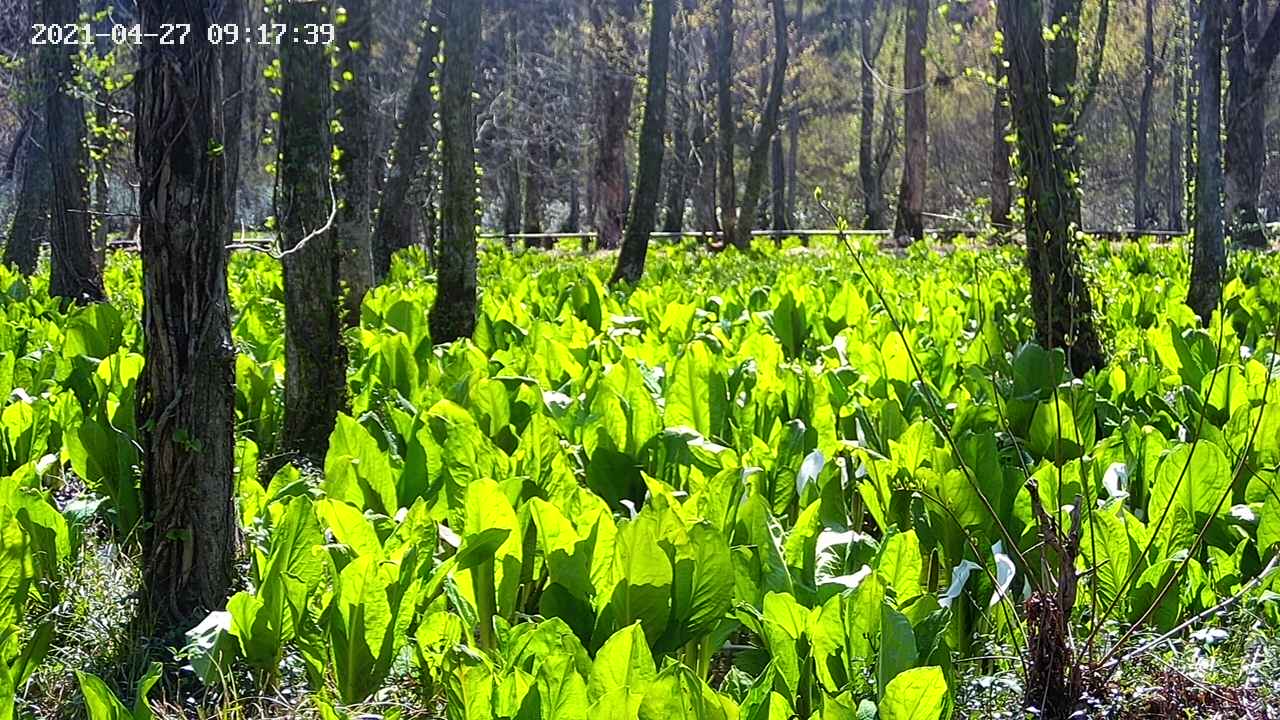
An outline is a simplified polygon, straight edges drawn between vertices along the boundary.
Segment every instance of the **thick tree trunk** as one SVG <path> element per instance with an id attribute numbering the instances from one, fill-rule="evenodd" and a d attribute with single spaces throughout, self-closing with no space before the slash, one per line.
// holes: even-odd
<path id="1" fill-rule="evenodd" d="M 538 234 L 544 233 L 543 190 L 548 181 L 547 172 L 548 159 L 544 143 L 539 138 L 531 138 L 528 144 L 527 161 L 525 165 L 523 202 L 524 206 L 521 228 L 523 233 Z M 532 247 L 540 244 L 538 239 L 527 239 L 526 245 Z"/>
<path id="2" fill-rule="evenodd" d="M 649 65 L 645 105 L 640 138 L 639 165 L 636 176 L 636 184 L 625 236 L 611 283 L 638 282 L 643 274 L 650 235 L 655 229 L 659 191 L 665 145 L 665 131 L 668 89 L 668 70 L 670 54 L 673 0 L 654 0 L 650 30 Z"/>
<path id="3" fill-rule="evenodd" d="M 1199 31 L 1196 46 L 1198 101 L 1198 124 L 1196 136 L 1197 160 L 1195 190 L 1196 218 L 1190 282 L 1187 304 L 1207 325 L 1221 300 L 1226 259 L 1224 236 L 1225 223 L 1222 201 L 1224 188 L 1221 132 L 1223 15 L 1222 2 L 1201 2 Z"/>
<path id="4" fill-rule="evenodd" d="M 1095 328 L 1091 295 L 1081 275 L 1075 243 L 1079 202 L 1077 187 L 1072 183 L 1070 162 L 1057 131 L 1050 96 L 1039 0 L 1001 0 L 999 10 L 1010 66 L 1009 84 L 1025 193 L 1025 225 L 1028 264 L 1037 341 L 1046 348 L 1063 348 L 1073 372 L 1080 375 L 1105 363 L 1101 342 Z"/>
<path id="5" fill-rule="evenodd" d="M 882 184 L 883 170 L 878 163 L 874 145 L 876 118 L 876 92 L 874 64 L 882 44 L 874 42 L 872 28 L 876 0 L 860 0 L 859 30 L 862 61 L 860 65 L 861 94 L 859 140 L 859 174 L 863 198 L 864 213 L 863 230 L 887 230 L 887 208 L 885 204 Z"/>
<path id="6" fill-rule="evenodd" d="M 993 228 L 999 233 L 1004 234 L 1011 230 L 1011 216 L 1013 196 L 1011 154 L 1011 148 L 1007 138 L 1009 134 L 1011 118 L 1007 80 L 1003 55 L 996 55 L 993 70 L 997 82 L 994 93 L 993 107 L 991 193 L 990 221 Z"/>
<path id="7" fill-rule="evenodd" d="M 90 160 L 87 148 L 87 126 L 82 103 L 74 93 L 76 57 L 79 51 L 76 45 L 45 45 L 41 50 L 46 96 L 46 113 L 48 128 L 48 150 L 53 181 L 52 204 L 50 218 L 51 271 L 49 293 L 68 302 L 98 302 L 105 299 L 101 270 L 97 266 L 91 234 L 88 169 Z M 79 22 L 79 10 L 77 0 L 46 0 L 44 21 L 49 24 L 68 25 Z"/>
<path id="8" fill-rule="evenodd" d="M 1133 203 L 1133 226 L 1139 230 L 1147 229 L 1149 216 L 1148 199 L 1149 146 L 1153 96 L 1157 61 L 1154 41 L 1155 29 L 1154 24 L 1155 0 L 1145 0 L 1144 6 L 1143 57 L 1143 78 L 1136 126 L 1134 132 Z"/>
<path id="9" fill-rule="evenodd" d="M 330 223 L 334 209 L 330 173 L 330 61 L 323 46 L 287 43 L 280 48 L 283 83 L 280 132 L 281 148 L 279 191 L 276 202 L 282 236 L 286 327 L 285 411 L 282 444 L 289 460 L 300 460 L 322 469 L 330 436 L 346 397 L 346 359 L 341 337 L 341 310 L 338 240 Z M 327 5 L 319 2 L 294 2 L 283 6 L 282 22 L 296 28 L 327 22 Z"/>
<path id="10" fill-rule="evenodd" d="M 373 17 L 369 0 L 344 0 L 345 17 L 338 24 L 339 51 L 338 88 L 335 105 L 342 130 L 335 140 L 340 152 L 339 168 L 340 172 L 339 194 L 341 205 L 336 226 L 340 256 L 339 270 L 343 296 L 344 324 L 348 327 L 358 327 L 362 302 L 374 281 L 372 245 L 373 228 L 372 204 L 373 144 L 371 53 L 373 41 Z"/>
<path id="11" fill-rule="evenodd" d="M 798 101 L 792 100 L 787 126 L 788 134 L 788 155 L 786 163 L 786 187 L 784 221 L 787 228 L 793 230 L 797 228 L 796 214 L 797 210 L 799 149 L 802 118 Z M 805 20 L 805 0 L 797 0 L 794 37 L 795 41 L 799 44 Z M 801 240 L 807 246 L 808 242 L 807 237 Z"/>
<path id="12" fill-rule="evenodd" d="M 19 178 L 15 212 L 4 251 L 3 261 L 5 265 L 15 268 L 24 275 L 30 276 L 36 273 L 41 244 L 47 240 L 49 227 L 48 214 L 51 203 L 52 182 L 51 169 L 47 153 L 45 110 L 42 103 L 34 103 L 29 111 L 28 132 L 20 140 L 23 145 L 17 165 Z"/>
<path id="13" fill-rule="evenodd" d="M 477 307 L 477 251 L 475 234 L 477 205 L 474 138 L 476 127 L 476 118 L 471 98 L 476 54 L 481 38 L 480 3 L 463 0 L 448 0 L 450 11 L 444 25 L 444 61 L 441 80 L 441 114 L 443 175 L 442 228 L 437 277 L 437 296 L 429 317 L 432 340 L 437 345 L 472 336 L 475 327 Z"/>
<path id="14" fill-rule="evenodd" d="M 372 247 L 375 280 L 381 281 L 390 270 L 392 255 L 397 251 L 415 243 L 412 232 L 405 222 L 406 213 L 401 212 L 408 201 L 411 187 L 432 134 L 434 103 L 432 93 L 433 77 L 436 73 L 436 59 L 440 51 L 441 39 L 438 30 L 447 20 L 443 9 L 449 0 L 433 0 L 428 20 L 424 26 L 419 55 L 406 104 L 398 126 L 392 160 L 383 190 Z"/>
<path id="15" fill-rule="evenodd" d="M 717 20 L 716 67 L 718 134 L 718 192 L 720 228 L 726 242 L 736 242 L 738 213 L 735 168 L 735 143 L 737 131 L 737 122 L 733 111 L 734 39 L 735 32 L 734 21 L 735 0 L 718 0 Z"/>
<path id="16" fill-rule="evenodd" d="M 927 179 L 928 153 L 927 73 L 926 58 L 930 0 L 909 0 L 907 7 L 905 52 L 904 60 L 905 114 L 904 127 L 906 148 L 893 234 L 895 239 L 919 241 L 924 237 L 924 205 Z"/>
<path id="17" fill-rule="evenodd" d="M 1269 75 L 1280 48 L 1280 13 L 1275 13 L 1264 32 L 1261 28 L 1265 3 L 1242 0 L 1232 0 L 1226 26 L 1228 87 L 1227 100 L 1225 161 L 1225 185 L 1229 230 L 1234 242 L 1241 245 L 1259 247 L 1267 245 L 1259 204 L 1259 198 L 1266 161 L 1266 114 L 1269 101 Z"/>
<path id="18" fill-rule="evenodd" d="M 748 174 L 745 184 L 736 227 L 734 245 L 740 249 L 749 248 L 759 206 L 768 163 L 769 153 L 778 130 L 785 79 L 789 56 L 785 0 L 772 0 L 773 11 L 775 55 L 766 104 L 760 122 L 760 127 L 749 156 Z"/>
<path id="19" fill-rule="evenodd" d="M 145 366 L 138 384 L 138 421 L 143 445 L 144 599 L 151 614 L 179 633 L 207 611 L 222 607 L 232 581 L 237 529 L 233 500 L 235 399 L 234 380 L 235 351 L 232 343 L 226 273 L 225 156 L 208 151 L 224 142 L 222 81 L 218 49 L 205 42 L 210 19 L 204 0 L 137 0 L 144 35 L 136 84 L 137 118 L 136 152 L 141 176 L 140 198 L 145 348 Z M 191 24 L 191 39 L 188 44 L 160 45 L 163 24 Z"/>
<path id="20" fill-rule="evenodd" d="M 595 221 L 599 248 L 614 249 L 621 244 L 628 205 L 626 139 L 630 119 L 635 80 L 624 67 L 614 67 L 609 60 L 631 55 L 634 40 L 629 25 L 636 12 L 636 0 L 615 0 L 611 2 L 600 1 L 591 3 L 590 11 L 592 23 L 600 38 L 618 38 L 619 42 L 610 42 L 602 57 L 597 58 L 595 89 L 596 144 L 597 148 L 594 178 L 596 197 Z"/>

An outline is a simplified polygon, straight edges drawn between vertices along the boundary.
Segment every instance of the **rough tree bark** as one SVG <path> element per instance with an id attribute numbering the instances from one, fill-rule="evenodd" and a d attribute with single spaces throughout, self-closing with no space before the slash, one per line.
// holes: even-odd
<path id="1" fill-rule="evenodd" d="M 905 155 L 893 234 L 894 239 L 920 241 L 924 235 L 924 221 L 923 216 L 927 179 L 928 147 L 927 72 L 925 53 L 927 53 L 930 0 L 909 0 L 907 6 L 904 66 L 905 115 L 904 120 Z"/>
<path id="2" fill-rule="evenodd" d="M 219 50 L 206 42 L 206 31 L 213 19 L 208 0 L 137 0 L 143 36 L 136 86 L 136 154 L 140 171 L 141 253 L 143 273 L 145 364 L 138 386 L 138 420 L 143 446 L 144 597 L 148 611 L 168 628 L 180 633 L 205 612 L 222 606 L 231 584 L 237 532 L 233 500 L 234 454 L 234 347 L 232 343 L 226 273 L 225 156 L 208 150 L 225 141 L 222 110 L 223 94 Z M 191 24 L 190 43 L 161 46 L 163 24 Z"/>
<path id="3" fill-rule="evenodd" d="M 238 197 L 242 159 L 245 111 L 247 106 L 244 94 L 246 56 L 247 50 L 243 43 L 229 43 L 222 48 L 223 77 L 225 90 L 224 119 L 225 132 L 224 149 L 226 157 L 226 198 L 228 218 L 227 226 L 229 239 L 238 231 L 239 221 L 238 212 L 239 208 Z M 248 22 L 243 0 L 224 4 L 221 24 L 244 25 Z M 250 77 L 250 84 L 257 84 L 257 78 Z"/>
<path id="4" fill-rule="evenodd" d="M 653 0 L 650 34 L 649 57 L 646 97 L 640 137 L 639 164 L 626 233 L 610 283 L 638 282 L 643 274 L 650 235 L 655 229 L 659 191 L 665 145 L 665 132 L 668 92 L 668 70 L 670 55 L 673 0 Z"/>
<path id="5" fill-rule="evenodd" d="M 1266 236 L 1258 204 L 1266 161 L 1266 113 L 1270 95 L 1268 84 L 1270 73 L 1280 51 L 1280 12 L 1275 12 L 1263 30 L 1262 23 L 1267 3 L 1256 0 L 1225 0 L 1229 7 L 1226 23 L 1228 88 L 1227 95 L 1225 161 L 1225 184 L 1228 224 L 1233 241 L 1242 245 L 1257 247 L 1266 246 Z"/>
<path id="6" fill-rule="evenodd" d="M 477 206 L 474 139 L 476 119 L 471 97 L 477 48 L 480 44 L 480 3 L 463 0 L 448 0 L 450 8 L 444 26 L 444 60 L 441 81 L 441 114 L 443 181 L 442 215 L 443 223 L 437 275 L 437 296 L 428 318 L 433 343 L 442 344 L 471 336 L 475 328 L 477 305 L 477 251 L 475 234 Z"/>
<path id="7" fill-rule="evenodd" d="M 1092 299 L 1080 271 L 1075 242 L 1079 213 L 1079 190 L 1071 181 L 1071 152 L 1059 127 L 1055 126 L 1055 111 L 1050 96 L 1050 81 L 1042 32 L 1040 0 L 1000 0 L 999 11 L 1010 65 L 1009 80 L 1014 122 L 1018 137 L 1019 167 L 1024 189 L 1027 256 L 1037 340 L 1045 348 L 1063 348 L 1072 369 L 1078 376 L 1105 363 L 1102 346 L 1094 324 Z M 1074 128 L 1067 127 L 1065 135 L 1074 134 Z"/>
<path id="8" fill-rule="evenodd" d="M 26 275 L 35 274 L 40 256 L 40 246 L 49 236 L 49 211 L 54 185 L 47 150 L 47 144 L 44 102 L 32 102 L 28 114 L 26 137 L 20 138 L 23 144 L 18 163 L 19 173 L 17 205 L 13 215 L 13 227 L 9 227 L 9 238 L 4 247 L 4 263 Z"/>
<path id="9" fill-rule="evenodd" d="M 745 183 L 734 236 L 734 245 L 740 249 L 749 249 L 765 179 L 772 139 L 777 133 L 780 120 L 782 98 L 789 56 L 785 0 L 772 0 L 775 53 L 768 94 L 758 130 L 749 155 L 748 174 Z"/>
<path id="10" fill-rule="evenodd" d="M 617 248 L 621 242 L 627 210 L 626 153 L 626 138 L 630 117 L 635 80 L 627 66 L 634 40 L 629 26 L 637 11 L 637 0 L 599 0 L 590 4 L 590 16 L 593 27 L 603 44 L 595 73 L 595 138 L 597 149 L 593 173 L 596 196 L 595 222 L 599 247 L 605 249 Z"/>
<path id="11" fill-rule="evenodd" d="M 340 151 L 339 196 L 341 203 L 336 225 L 340 256 L 339 270 L 342 287 L 344 324 L 348 327 L 358 326 L 362 301 L 374 282 L 372 243 L 372 201 L 373 143 L 371 52 L 373 37 L 373 18 L 369 0 L 344 0 L 345 15 L 338 19 L 339 58 L 336 106 L 342 130 L 335 141 Z"/>
<path id="12" fill-rule="evenodd" d="M 53 182 L 52 204 L 50 210 L 51 271 L 49 293 L 65 302 L 97 302 L 105 300 L 101 270 L 96 263 L 91 231 L 88 169 L 90 161 L 87 145 L 87 126 L 82 102 L 74 93 L 75 65 L 79 49 L 73 44 L 50 45 L 41 48 L 45 90 L 49 157 Z M 44 23 L 68 25 L 77 23 L 80 17 L 77 0 L 45 0 Z"/>
<path id="13" fill-rule="evenodd" d="M 276 205 L 280 222 L 283 257 L 286 328 L 285 349 L 285 406 L 282 445 L 286 461 L 305 461 L 315 468 L 322 468 L 336 419 L 346 399 L 346 352 L 341 340 L 341 311 L 338 240 L 332 226 L 334 194 L 330 176 L 330 60 L 323 46 L 289 43 L 281 46 L 281 71 L 283 78 L 280 131 L 281 145 L 280 173 Z M 327 22 L 328 4 L 318 0 L 284 4 L 280 21 L 294 28 Z"/>
<path id="14" fill-rule="evenodd" d="M 1149 146 L 1154 86 L 1157 72 L 1155 46 L 1155 0 L 1144 0 L 1143 56 L 1143 73 L 1138 112 L 1134 133 L 1133 202 L 1133 221 L 1135 229 L 1142 230 L 1147 228 L 1148 211 L 1147 200 L 1150 153 Z"/>
<path id="15" fill-rule="evenodd" d="M 799 102 L 794 97 L 791 105 L 787 124 L 788 136 L 788 155 L 787 159 L 784 221 L 788 229 L 795 229 L 797 225 L 796 213 L 797 209 L 799 148 L 801 128 L 803 119 Z M 805 0 L 797 0 L 794 22 L 794 39 L 798 45 L 801 39 L 801 33 L 805 20 Z M 807 238 L 802 241 L 807 245 Z"/>
<path id="16" fill-rule="evenodd" d="M 1224 189 L 1222 143 L 1220 137 L 1222 114 L 1222 54 L 1224 22 L 1222 3 L 1211 0 L 1200 4 L 1198 36 L 1195 49 L 1198 96 L 1198 112 L 1196 140 L 1197 160 L 1195 174 L 1195 230 L 1191 264 L 1191 274 L 1187 304 L 1207 325 L 1221 300 L 1226 259 L 1224 236 L 1226 220 L 1222 201 Z"/>
<path id="17" fill-rule="evenodd" d="M 420 51 L 405 107 L 398 126 L 391 163 L 383 189 L 372 248 L 375 280 L 380 282 L 390 271 L 392 254 L 413 244 L 413 234 L 410 219 L 413 214 L 404 212 L 411 186 L 422 160 L 424 149 L 432 135 L 434 104 L 432 88 L 441 42 L 440 33 L 435 31 L 442 27 L 446 20 L 444 8 L 448 0 L 433 0 L 427 23 L 423 27 Z"/>

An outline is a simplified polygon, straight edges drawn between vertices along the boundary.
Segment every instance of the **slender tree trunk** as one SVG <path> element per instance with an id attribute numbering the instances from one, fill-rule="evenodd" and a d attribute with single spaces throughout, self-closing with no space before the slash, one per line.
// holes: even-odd
<path id="1" fill-rule="evenodd" d="M 650 236 L 655 227 L 664 151 L 668 88 L 668 70 L 670 54 L 673 0 L 654 0 L 651 20 L 647 90 L 640 139 L 639 166 L 636 176 L 636 184 L 625 236 L 611 283 L 638 282 L 643 274 Z"/>
<path id="2" fill-rule="evenodd" d="M 882 183 L 883 171 L 877 163 L 874 145 L 876 117 L 876 93 L 874 64 L 880 48 L 873 40 L 872 29 L 876 0 L 862 0 L 859 6 L 860 14 L 858 20 L 862 60 L 860 64 L 861 97 L 859 139 L 859 172 L 864 204 L 864 215 L 863 230 L 882 230 L 887 228 L 887 209 L 884 202 Z"/>
<path id="3" fill-rule="evenodd" d="M 1200 4 L 1200 22 L 1196 50 L 1198 96 L 1197 159 L 1195 187 L 1196 218 L 1191 273 L 1187 305 L 1208 325 L 1221 300 L 1226 259 L 1224 238 L 1225 224 L 1222 201 L 1224 189 L 1221 130 L 1223 14 L 1222 3 L 1211 0 Z"/>
<path id="4" fill-rule="evenodd" d="M 477 206 L 474 139 L 477 122 L 471 99 L 476 52 L 481 40 L 480 3 L 463 0 L 448 0 L 450 11 L 444 25 L 444 43 L 445 57 L 441 80 L 441 108 L 443 183 L 442 213 L 443 223 L 437 277 L 437 296 L 429 317 L 432 339 L 435 344 L 444 344 L 472 335 L 475 329 L 477 306 L 477 251 L 475 234 Z"/>
<path id="5" fill-rule="evenodd" d="M 97 302 L 105 300 L 101 271 L 97 266 L 91 233 L 88 170 L 90 160 L 86 144 L 87 130 L 83 104 L 74 93 L 76 57 L 79 51 L 76 45 L 45 45 L 41 50 L 47 101 L 48 147 L 53 183 L 50 229 L 51 260 L 50 295 L 61 298 L 65 302 Z M 79 22 L 79 10 L 77 0 L 45 0 L 45 20 L 48 24 L 69 25 Z"/>
<path id="6" fill-rule="evenodd" d="M 924 206 L 927 178 L 928 156 L 928 129 L 926 59 L 930 2 L 926 0 L 909 0 L 907 7 L 905 54 L 904 58 L 905 116 L 904 124 L 906 149 L 893 236 L 900 241 L 908 239 L 916 241 L 922 240 L 924 235 Z"/>
<path id="7" fill-rule="evenodd" d="M 597 153 L 594 174 L 595 189 L 597 194 L 595 220 L 599 246 L 604 249 L 615 249 L 621 243 L 628 205 L 627 193 L 626 140 L 635 82 L 631 74 L 621 67 L 612 67 L 610 59 L 631 54 L 633 41 L 630 24 L 636 13 L 636 0 L 616 0 L 612 3 L 602 0 L 591 3 L 590 10 L 593 25 L 600 38 L 621 38 L 619 43 L 610 43 L 603 57 L 598 58 L 595 84 Z"/>
<path id="8" fill-rule="evenodd" d="M 99 273 L 105 271 L 109 235 L 111 224 L 109 216 L 110 208 L 110 194 L 107 178 L 110 171 L 109 152 L 110 140 L 97 136 L 92 138 L 95 147 L 93 182 L 93 213 L 91 223 L 93 229 L 95 262 Z M 111 53 L 109 12 L 111 5 L 107 0 L 99 0 L 93 4 L 94 55 L 104 61 Z M 109 106 L 110 98 L 104 83 L 97 83 L 95 88 L 94 121 L 98 128 L 107 128 L 111 121 Z"/>
<path id="9" fill-rule="evenodd" d="M 375 281 L 383 280 L 390 270 L 392 255 L 398 250 L 411 246 L 414 242 L 412 231 L 405 222 L 406 216 L 402 211 L 408 201 L 411 187 L 432 134 L 434 103 L 432 88 L 441 42 L 439 30 L 447 19 L 443 9 L 449 0 L 433 0 L 427 23 L 424 25 L 419 54 L 407 101 L 398 126 L 390 168 L 383 188 L 372 249 Z"/>
<path id="10" fill-rule="evenodd" d="M 669 165 L 668 181 L 662 230 L 668 233 L 682 233 L 684 228 L 684 216 L 689 193 L 689 182 L 692 148 L 689 129 L 691 104 L 689 99 L 690 89 L 690 75 L 687 45 L 689 37 L 688 22 L 681 24 L 684 29 L 678 36 L 680 44 L 687 47 L 675 49 L 672 69 L 675 91 L 671 98 L 673 114 L 672 122 L 673 160 Z"/>
<path id="11" fill-rule="evenodd" d="M 1011 148 L 1007 138 L 1009 134 L 1011 118 L 1004 55 L 997 55 L 994 60 L 994 76 L 997 82 L 994 92 L 992 138 L 991 211 L 990 221 L 994 229 L 999 233 L 1004 234 L 1011 230 L 1011 217 L 1013 194 L 1011 178 Z"/>
<path id="12" fill-rule="evenodd" d="M 145 366 L 138 384 L 138 422 L 143 450 L 142 486 L 144 519 L 144 599 L 151 614 L 179 633 L 206 612 L 222 606 L 231 585 L 238 530 L 233 501 L 235 397 L 234 380 L 235 351 L 232 343 L 226 273 L 225 156 L 208 150 L 225 142 L 220 52 L 205 41 L 210 19 L 204 0 L 137 0 L 143 36 L 136 86 L 136 153 L 139 165 L 145 349 Z M 191 24 L 191 41 L 185 44 L 161 46 L 161 27 L 166 24 Z"/>
<path id="13" fill-rule="evenodd" d="M 243 117 L 244 147 L 242 152 L 241 171 L 248 167 L 251 172 L 259 170 L 259 152 L 262 146 L 262 126 L 259 103 L 259 89 L 261 85 L 261 56 L 262 48 L 254 44 L 248 44 L 245 62 L 247 67 L 244 77 L 248 80 L 244 88 Z M 260 0 L 242 0 L 246 3 L 245 14 L 250 27 L 258 27 L 261 23 Z"/>
<path id="14" fill-rule="evenodd" d="M 735 245 L 740 249 L 747 249 L 750 245 L 768 164 L 769 152 L 778 129 L 786 73 L 789 57 L 785 0 L 773 0 L 772 5 L 773 10 L 775 55 L 770 86 L 758 133 L 754 141 L 749 157 L 748 174 L 744 188 L 735 235 Z"/>
<path id="15" fill-rule="evenodd" d="M 737 190 L 734 164 L 737 123 L 733 110 L 734 40 L 735 31 L 734 22 L 735 0 L 718 0 L 716 58 L 718 134 L 718 186 L 720 225 L 723 236 L 727 242 L 737 242 Z"/>
<path id="16" fill-rule="evenodd" d="M 524 204 L 522 232 L 532 234 L 540 234 L 544 232 L 543 189 L 548 182 L 547 173 L 548 160 L 544 141 L 538 138 L 531 138 L 528 144 L 527 161 L 525 165 L 525 184 L 523 196 Z M 527 239 L 525 244 L 531 247 L 541 244 L 538 239 Z"/>
<path id="17" fill-rule="evenodd" d="M 280 131 L 281 149 L 279 192 L 276 200 L 282 236 L 286 327 L 285 411 L 282 446 L 292 457 L 322 469 L 330 437 L 346 396 L 346 359 L 341 337 L 341 309 L 338 242 L 333 228 L 328 227 L 333 213 L 330 178 L 330 61 L 323 46 L 287 43 L 280 48 L 283 88 Z M 281 21 L 294 28 L 327 22 L 327 5 L 320 2 L 295 2 L 284 5 Z"/>
<path id="18" fill-rule="evenodd" d="M 1168 228 L 1173 231 L 1181 231 L 1185 228 L 1186 200 L 1186 188 L 1184 163 L 1185 145 L 1183 130 L 1185 119 L 1184 114 L 1186 98 L 1186 59 L 1185 34 L 1175 40 L 1177 51 L 1172 67 L 1173 73 L 1173 96 L 1169 121 L 1169 150 L 1167 179 L 1168 183 L 1167 190 L 1169 201 Z"/>
<path id="19" fill-rule="evenodd" d="M 1147 196 L 1149 164 L 1149 146 L 1152 106 L 1157 61 L 1154 42 L 1155 30 L 1154 24 L 1155 0 L 1145 0 L 1144 6 L 1143 57 L 1143 77 L 1135 135 L 1133 202 L 1133 217 L 1134 227 L 1139 230 L 1147 229 L 1149 213 Z"/>
<path id="20" fill-rule="evenodd" d="M 786 153 L 782 131 L 777 131 L 774 135 L 771 145 L 770 153 L 771 171 L 771 185 L 770 194 L 772 213 L 772 229 L 777 232 L 784 232 L 790 229 L 787 223 L 786 198 L 787 192 Z M 781 234 L 775 238 L 779 244 L 782 240 Z"/>
<path id="21" fill-rule="evenodd" d="M 1228 78 L 1225 159 L 1225 185 L 1228 225 L 1233 241 L 1241 245 L 1259 247 L 1267 245 L 1259 205 L 1259 199 L 1266 161 L 1266 114 L 1269 101 L 1269 76 L 1280 48 L 1280 14 L 1275 12 L 1264 33 L 1262 26 L 1263 3 L 1255 1 L 1231 0 L 1226 29 L 1227 47 L 1226 57 Z"/>
<path id="22" fill-rule="evenodd" d="M 4 251 L 3 262 L 27 276 L 33 275 L 37 269 L 41 244 L 47 240 L 49 228 L 48 213 L 51 203 L 52 182 L 51 169 L 47 153 L 46 112 L 43 102 L 32 102 L 27 111 L 28 132 L 18 138 L 23 148 L 19 150 L 18 169 L 18 187 L 15 212 Z M 29 72 L 29 79 L 34 83 L 39 75 Z"/>
<path id="23" fill-rule="evenodd" d="M 341 204 L 336 225 L 340 256 L 339 270 L 342 287 L 344 326 L 353 327 L 359 326 L 361 305 L 374 280 L 372 245 L 373 229 L 372 193 L 373 143 L 371 52 L 373 41 L 373 17 L 369 0 L 344 0 L 345 17 L 339 18 L 339 65 L 336 104 L 341 131 L 337 138 L 340 174 L 339 193 Z"/>
<path id="24" fill-rule="evenodd" d="M 802 119 L 799 102 L 792 100 L 787 126 L 788 134 L 788 155 L 786 163 L 786 187 L 784 221 L 787 228 L 793 230 L 797 228 L 796 214 L 797 210 L 798 175 L 799 148 Z M 797 0 L 796 16 L 794 21 L 796 42 L 800 43 L 801 33 L 805 19 L 805 0 Z M 801 240 L 807 246 L 808 242 L 807 237 Z"/>
<path id="25" fill-rule="evenodd" d="M 240 43 L 229 43 L 222 48 L 223 75 L 225 91 L 225 116 L 226 194 L 229 240 L 239 231 L 239 212 L 238 193 L 240 183 L 246 102 L 245 97 L 245 73 L 246 47 Z M 244 4 L 242 0 L 224 5 L 222 24 L 245 25 L 247 21 Z M 249 78 L 252 84 L 257 84 L 257 78 Z"/>
<path id="26" fill-rule="evenodd" d="M 1092 298 L 1081 274 L 1075 245 L 1076 213 L 1078 188 L 1071 181 L 1069 149 L 1063 148 L 1051 104 L 1039 0 L 1000 0 L 1000 15 L 1010 66 L 1009 81 L 1014 122 L 1018 134 L 1019 168 L 1024 180 L 1025 224 L 1028 263 L 1037 341 L 1046 348 L 1063 348 L 1073 372 L 1081 376 L 1105 363 L 1101 342 L 1094 326 Z"/>

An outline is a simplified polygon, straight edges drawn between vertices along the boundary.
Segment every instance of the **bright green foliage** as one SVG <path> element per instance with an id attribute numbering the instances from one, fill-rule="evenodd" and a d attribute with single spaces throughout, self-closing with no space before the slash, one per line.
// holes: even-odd
<path id="1" fill-rule="evenodd" d="M 185 658 L 206 684 L 244 667 L 271 685 L 286 658 L 300 657 L 311 690 L 336 709 L 368 700 L 394 678 L 412 677 L 455 718 L 861 718 L 939 720 L 949 715 L 958 664 L 980 636 L 1018 645 L 1023 579 L 1036 577 L 1044 552 L 1030 493 L 1059 521 L 1083 514 L 1079 621 L 1091 622 L 1093 598 L 1119 622 L 1140 618 L 1163 630 L 1240 590 L 1280 545 L 1276 467 L 1280 462 L 1280 387 L 1268 384 L 1280 298 L 1273 260 L 1242 255 L 1233 266 L 1223 318 L 1205 331 L 1183 305 L 1185 262 L 1179 252 L 1134 246 L 1090 254 L 1114 361 L 1102 372 L 1071 379 L 1061 354 L 1034 346 L 1020 256 L 1006 248 L 863 258 L 903 328 L 900 335 L 877 294 L 841 251 L 821 244 L 806 251 L 765 251 L 752 260 L 655 247 L 645 282 L 625 293 L 606 288 L 604 261 L 491 250 L 481 264 L 482 305 L 474 340 L 434 348 L 425 319 L 434 297 L 421 256 L 409 250 L 364 303 L 360 326 L 348 331 L 350 408 L 338 421 L 323 470 L 287 468 L 259 479 L 257 463 L 277 453 L 283 373 L 279 270 L 266 256 L 236 256 L 230 271 L 237 351 L 238 515 L 245 526 L 249 577 L 227 607 L 190 632 Z M 137 262 L 120 257 L 108 269 L 113 305 L 64 314 L 35 286 L 0 270 L 0 660 L 0 696 L 11 697 L 39 664 L 50 630 L 37 620 L 54 603 L 62 568 L 76 559 L 86 518 L 100 512 L 127 545 L 141 513 L 134 394 L 141 367 Z M 70 475 L 87 485 L 86 498 L 68 505 L 52 493 Z M 122 711 L 88 681 L 84 692 L 107 713 Z M 710 685 L 725 662 L 734 666 L 722 684 Z"/>

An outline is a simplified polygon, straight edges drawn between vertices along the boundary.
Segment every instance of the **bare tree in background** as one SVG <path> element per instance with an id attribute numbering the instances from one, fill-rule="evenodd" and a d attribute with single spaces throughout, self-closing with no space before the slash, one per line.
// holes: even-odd
<path id="1" fill-rule="evenodd" d="M 637 0 L 599 0 L 590 4 L 590 16 L 600 49 L 595 73 L 596 157 L 593 180 L 597 196 L 595 221 L 599 247 L 609 249 L 616 248 L 621 244 L 627 205 L 627 182 L 626 141 L 635 82 L 630 66 L 634 40 L 631 24 L 637 13 Z"/>
<path id="2" fill-rule="evenodd" d="M 928 128 L 926 52 L 928 48 L 929 0 L 907 0 L 906 37 L 904 63 L 905 116 L 904 121 L 904 134 L 906 149 L 893 234 L 899 241 L 908 239 L 917 241 L 923 239 L 924 231 L 923 217 L 928 167 Z"/>
<path id="3" fill-rule="evenodd" d="M 1220 303 L 1226 267 L 1226 254 L 1224 237 L 1226 221 L 1223 209 L 1224 184 L 1222 144 L 1220 133 L 1222 118 L 1222 59 L 1224 24 L 1222 3 L 1217 0 L 1206 0 L 1199 5 L 1199 24 L 1195 51 L 1197 71 L 1198 103 L 1198 123 L 1196 135 L 1195 215 L 1195 229 L 1187 305 L 1207 324 Z"/>

